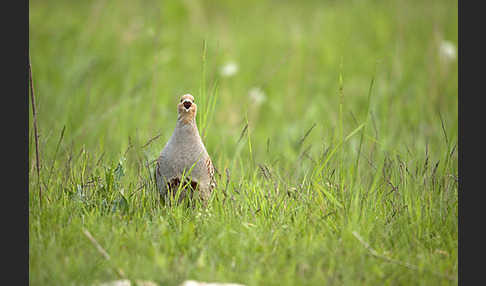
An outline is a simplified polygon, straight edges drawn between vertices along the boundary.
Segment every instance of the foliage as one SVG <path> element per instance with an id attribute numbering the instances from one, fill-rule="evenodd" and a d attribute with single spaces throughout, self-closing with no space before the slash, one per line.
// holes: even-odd
<path id="1" fill-rule="evenodd" d="M 117 278 L 119 268 L 130 279 L 152 280 L 161 285 L 179 285 L 184 279 L 237 282 L 252 285 L 416 285 L 457 284 L 457 189 L 457 60 L 445 58 L 439 53 L 442 41 L 457 43 L 457 2 L 446 1 L 107 1 L 31 1 L 29 35 L 40 135 L 42 206 L 39 202 L 32 128 L 29 140 L 29 279 L 31 285 L 85 285 Z M 175 127 L 177 100 L 184 93 L 194 94 L 198 108 L 198 125 L 217 171 L 218 185 L 208 206 L 161 205 L 153 183 L 153 164 Z M 107 261 L 82 231 L 87 229 L 111 257 Z M 232 61 L 239 67 L 233 75 L 221 73 L 221 68 Z M 256 87 L 260 93 L 255 97 L 250 91 Z"/>

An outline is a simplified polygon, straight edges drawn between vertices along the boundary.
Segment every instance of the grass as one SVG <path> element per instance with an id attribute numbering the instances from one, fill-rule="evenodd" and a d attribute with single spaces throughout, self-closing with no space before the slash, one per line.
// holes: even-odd
<path id="1" fill-rule="evenodd" d="M 438 54 L 442 40 L 457 43 L 457 1 L 240 1 L 30 1 L 30 52 L 38 117 L 42 206 L 39 201 L 33 128 L 29 129 L 29 284 L 33 285 L 86 285 L 120 278 L 151 280 L 160 285 L 178 285 L 186 279 L 242 283 L 252 285 L 457 285 L 458 264 L 457 179 L 457 60 L 445 60 Z M 161 206 L 153 185 L 153 163 L 172 133 L 176 119 L 176 104 L 180 94 L 193 93 L 199 110 L 197 121 L 218 174 L 218 185 L 207 207 Z M 234 76 L 222 76 L 220 68 L 231 61 L 239 66 Z M 264 92 L 265 101 L 253 100 L 248 92 L 255 86 Z M 87 231 L 107 254 L 108 260 L 86 235 Z"/>

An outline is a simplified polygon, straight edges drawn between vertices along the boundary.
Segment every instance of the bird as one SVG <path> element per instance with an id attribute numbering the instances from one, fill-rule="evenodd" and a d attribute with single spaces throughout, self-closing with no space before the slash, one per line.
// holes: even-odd
<path id="1" fill-rule="evenodd" d="M 156 161 L 155 174 L 155 178 L 157 189 L 164 201 L 168 201 L 169 195 L 174 197 L 181 183 L 183 185 L 178 202 L 180 203 L 187 196 L 193 198 L 194 193 L 197 193 L 202 202 L 206 205 L 216 184 L 214 173 L 215 169 L 213 164 L 199 133 L 196 122 L 197 107 L 194 97 L 190 94 L 183 94 L 177 106 L 178 117 L 175 128 L 171 136 Z"/>

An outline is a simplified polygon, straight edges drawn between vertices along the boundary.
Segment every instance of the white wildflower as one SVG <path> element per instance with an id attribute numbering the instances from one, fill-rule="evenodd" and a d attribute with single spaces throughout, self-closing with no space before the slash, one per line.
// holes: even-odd
<path id="1" fill-rule="evenodd" d="M 259 105 L 263 103 L 267 98 L 263 90 L 258 87 L 254 87 L 249 90 L 249 96 L 252 101 L 256 104 Z"/>
<path id="2" fill-rule="evenodd" d="M 226 64 L 222 66 L 220 70 L 220 74 L 224 77 L 230 77 L 234 75 L 238 72 L 238 65 L 234 62 L 227 62 Z"/>
<path id="3" fill-rule="evenodd" d="M 456 47 L 453 42 L 447 41 L 442 41 L 440 45 L 440 55 L 441 59 L 448 61 L 452 61 L 456 59 L 457 58 L 457 54 Z"/>
<path id="4" fill-rule="evenodd" d="M 101 286 L 131 286 L 131 281 L 127 279 L 123 279 L 125 280 L 117 280 L 104 283 L 98 285 Z"/>

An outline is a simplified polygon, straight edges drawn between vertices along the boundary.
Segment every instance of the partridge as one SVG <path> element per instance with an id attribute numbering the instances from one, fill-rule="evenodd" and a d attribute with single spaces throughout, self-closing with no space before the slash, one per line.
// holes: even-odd
<path id="1" fill-rule="evenodd" d="M 196 123 L 196 118 L 197 106 L 194 102 L 194 97 L 189 94 L 185 94 L 181 98 L 177 106 L 178 115 L 175 130 L 163 149 L 157 161 L 155 171 L 155 176 L 157 188 L 163 199 L 167 201 L 169 195 L 174 196 L 180 184 L 184 185 L 179 197 L 179 203 L 187 196 L 193 197 L 193 193 L 197 193 L 203 202 L 207 202 L 216 184 L 214 176 L 214 167 L 199 133 Z"/>

